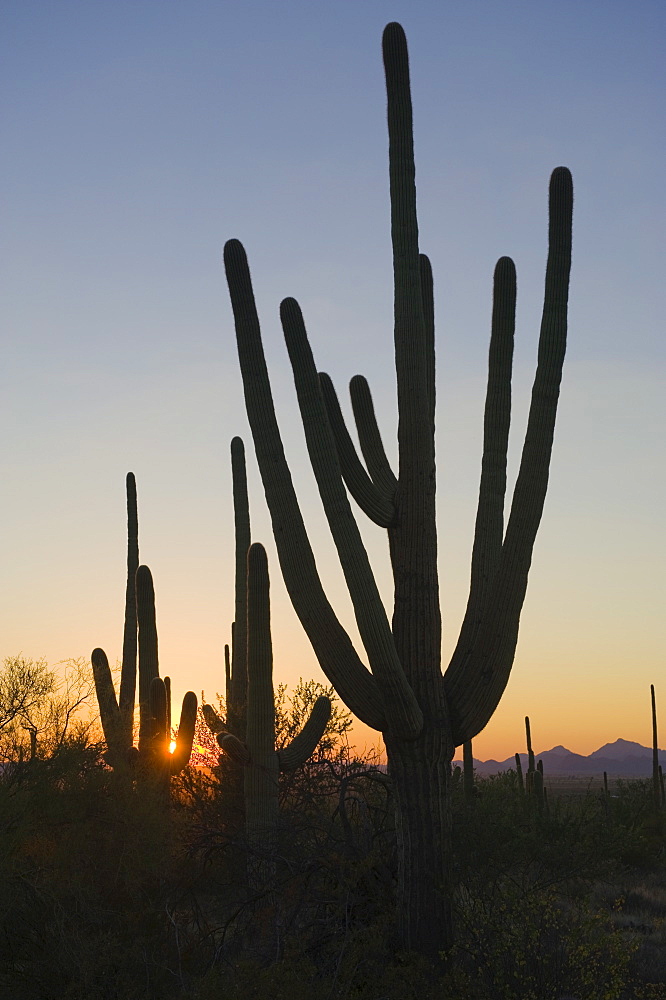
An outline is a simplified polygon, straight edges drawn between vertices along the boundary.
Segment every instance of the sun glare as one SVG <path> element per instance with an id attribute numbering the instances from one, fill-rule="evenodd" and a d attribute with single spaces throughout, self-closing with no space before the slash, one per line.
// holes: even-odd
<path id="1" fill-rule="evenodd" d="M 169 753 L 173 754 L 176 748 L 176 742 L 175 740 L 171 740 L 169 747 Z"/>

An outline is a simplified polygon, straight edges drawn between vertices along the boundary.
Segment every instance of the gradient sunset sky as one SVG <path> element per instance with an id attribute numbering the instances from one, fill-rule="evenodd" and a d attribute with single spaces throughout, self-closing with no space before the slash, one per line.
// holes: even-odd
<path id="1" fill-rule="evenodd" d="M 666 388 L 663 64 L 666 18 L 664 0 L 561 0 L 550 4 L 524 0 L 282 0 L 4 0 L 0 21 L 0 100 L 2 108 L 3 437 L 1 658 L 18 652 L 53 663 L 103 647 L 112 661 L 121 655 L 125 577 L 125 473 L 134 471 L 138 484 L 141 557 L 155 578 L 162 673 L 172 675 L 176 694 L 223 691 L 223 651 L 233 615 L 233 532 L 229 443 L 238 434 L 247 445 L 253 537 L 267 546 L 271 571 L 276 682 L 323 676 L 283 589 L 245 413 L 221 251 L 227 238 L 240 238 L 249 256 L 285 447 L 329 598 L 354 636 L 353 615 L 307 458 L 277 310 L 288 294 L 300 300 L 319 368 L 330 373 L 349 415 L 347 382 L 358 371 L 369 378 L 389 455 L 395 456 L 396 423 L 385 97 L 380 42 L 384 24 L 397 19 L 407 31 L 412 73 L 421 249 L 432 258 L 436 292 L 439 534 L 445 663 L 452 651 L 465 608 L 479 472 L 493 267 L 499 255 L 513 256 L 519 278 L 510 471 L 515 477 L 535 362 L 546 256 L 548 179 L 554 166 L 571 168 L 575 195 L 569 342 L 546 508 L 535 550 L 515 665 L 502 704 L 474 745 L 475 757 L 503 759 L 524 747 L 523 717 L 529 713 L 537 752 L 559 744 L 584 754 L 617 737 L 650 743 L 650 682 L 655 684 L 666 746 L 665 471 Z M 358 515 L 387 606 L 392 598 L 385 533 Z M 376 742 L 376 735 L 357 725 L 357 743 Z"/>

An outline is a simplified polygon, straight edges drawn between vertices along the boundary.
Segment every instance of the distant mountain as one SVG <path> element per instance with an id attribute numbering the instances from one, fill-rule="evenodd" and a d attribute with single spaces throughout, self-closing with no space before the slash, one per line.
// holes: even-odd
<path id="1" fill-rule="evenodd" d="M 611 777 L 650 777 L 652 773 L 652 749 L 633 741 L 619 739 L 614 742 L 606 744 L 587 756 L 577 754 L 560 745 L 546 751 L 535 753 L 535 760 L 543 760 L 544 774 L 555 776 L 602 776 L 604 771 Z M 483 761 L 474 759 L 474 766 L 478 774 L 483 775 L 495 774 L 515 767 L 515 756 L 502 761 L 491 760 Z M 666 771 L 666 751 L 659 750 L 659 762 Z M 520 753 L 521 764 L 524 772 L 527 768 L 528 762 L 527 753 Z M 462 760 L 455 760 L 454 764 L 462 765 Z"/>
<path id="2" fill-rule="evenodd" d="M 622 759 L 630 757 L 636 757 L 643 758 L 647 754 L 652 759 L 652 749 L 643 746 L 637 742 L 618 739 L 615 742 L 606 744 L 588 756 L 591 758 L 601 757 L 615 759 Z M 660 754 L 664 751 L 659 750 Z"/>

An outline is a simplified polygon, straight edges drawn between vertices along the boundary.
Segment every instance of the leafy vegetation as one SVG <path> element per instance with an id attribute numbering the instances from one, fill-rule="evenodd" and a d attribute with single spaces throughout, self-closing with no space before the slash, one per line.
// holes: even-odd
<path id="1" fill-rule="evenodd" d="M 350 717 L 329 688 L 303 680 L 291 694 L 281 684 L 276 696 L 276 745 L 290 740 L 321 695 L 331 697 L 334 711 L 316 753 L 299 769 L 281 774 L 279 825 L 273 884 L 263 891 L 249 891 L 245 877 L 246 840 L 237 800 L 224 794 L 234 764 L 208 751 L 207 766 L 189 766 L 172 780 L 170 805 L 126 783 L 105 762 L 95 722 L 85 718 L 85 702 L 70 713 L 67 730 L 55 741 L 40 740 L 32 757 L 29 742 L 12 750 L 0 780 L 0 994 L 24 1000 L 115 1000 L 251 998 L 401 1000 L 451 997 L 457 1000 L 553 1000 L 565 996 L 588 1000 L 666 997 L 666 833 L 662 814 L 655 814 L 651 780 L 620 783 L 611 797 L 600 787 L 575 796 L 550 795 L 547 813 L 521 793 L 515 771 L 477 781 L 474 798 L 465 797 L 462 774 L 455 769 L 452 780 L 456 944 L 436 965 L 395 947 L 393 910 L 397 861 L 392 784 L 372 754 L 357 755 L 347 742 Z M 30 708 L 47 715 L 56 673 Z M 50 677 L 46 664 L 30 671 L 20 665 L 24 677 Z M 1 681 L 18 675 L 15 659 L 7 663 Z M 205 726 L 200 726 L 194 744 L 204 750 Z"/>

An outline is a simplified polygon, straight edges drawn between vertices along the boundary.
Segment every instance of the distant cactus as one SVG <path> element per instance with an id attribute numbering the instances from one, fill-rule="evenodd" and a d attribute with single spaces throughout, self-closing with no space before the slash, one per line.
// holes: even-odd
<path id="1" fill-rule="evenodd" d="M 662 778 L 660 776 L 660 771 L 658 749 L 658 739 L 655 690 L 654 685 L 650 684 L 651 698 L 652 724 L 652 741 L 653 745 L 652 754 L 652 762 L 653 800 L 656 811 L 660 811 L 663 806 Z"/>
<path id="2" fill-rule="evenodd" d="M 515 753 L 516 771 L 518 784 L 521 795 L 525 795 L 525 786 L 521 761 L 519 753 Z"/>
<path id="3" fill-rule="evenodd" d="M 101 648 L 94 649 L 91 656 L 94 679 L 102 726 L 107 747 L 106 761 L 115 769 L 125 769 L 129 763 L 132 754 L 137 663 L 137 634 L 136 573 L 139 561 L 137 500 L 135 476 L 130 471 L 126 478 L 127 512 L 127 573 L 123 649 L 119 696 L 117 699 L 107 656 Z"/>
<path id="4" fill-rule="evenodd" d="M 247 557 L 247 694 L 246 737 L 244 741 L 223 729 L 214 712 L 207 705 L 206 720 L 212 728 L 217 729 L 216 737 L 221 749 L 235 762 L 244 768 L 245 819 L 248 842 L 253 853 L 249 861 L 248 874 L 251 885 L 257 887 L 265 884 L 272 872 L 278 820 L 278 773 L 298 768 L 311 756 L 323 734 L 330 716 L 331 702 L 325 695 L 317 698 L 309 718 L 301 731 L 289 744 L 278 751 L 275 747 L 275 707 L 272 675 L 273 667 L 270 625 L 269 577 L 265 549 L 256 543 L 250 546 Z"/>
<path id="5" fill-rule="evenodd" d="M 532 747 L 530 721 L 527 715 L 525 721 L 526 736 L 528 763 L 527 771 L 525 777 L 525 790 L 529 800 L 533 801 L 536 805 L 538 810 L 542 811 L 545 800 L 545 791 L 543 779 L 543 763 L 541 759 L 535 766 L 535 756 Z"/>
<path id="6" fill-rule="evenodd" d="M 127 579 L 123 654 L 119 700 L 116 696 L 107 656 L 100 647 L 92 651 L 91 659 L 102 726 L 107 746 L 107 762 L 116 770 L 126 770 L 129 765 L 140 764 L 146 774 L 169 776 L 178 772 L 188 763 L 191 752 L 197 708 L 197 698 L 191 691 L 185 695 L 175 751 L 171 755 L 170 686 L 168 677 L 162 681 L 159 677 L 157 636 L 153 580 L 148 567 L 139 565 L 136 483 L 133 474 L 129 473 L 126 479 L 128 523 Z M 137 646 L 139 674 L 139 750 L 133 746 L 133 738 L 137 664 Z"/>
<path id="7" fill-rule="evenodd" d="M 197 697 L 192 691 L 186 693 L 183 700 L 179 726 L 175 739 L 175 749 L 170 751 L 172 739 L 171 716 L 171 693 L 170 680 L 167 676 L 162 680 L 159 675 L 158 650 L 154 588 L 151 572 L 146 565 L 138 567 L 136 576 L 139 664 L 139 707 L 140 713 L 138 759 L 138 765 L 145 775 L 168 780 L 169 775 L 179 773 L 189 762 L 192 749 L 197 713 Z"/>

